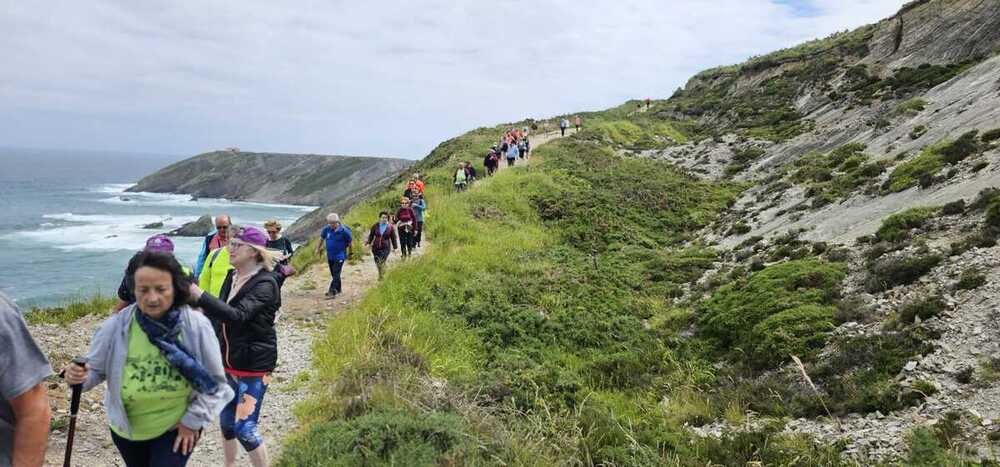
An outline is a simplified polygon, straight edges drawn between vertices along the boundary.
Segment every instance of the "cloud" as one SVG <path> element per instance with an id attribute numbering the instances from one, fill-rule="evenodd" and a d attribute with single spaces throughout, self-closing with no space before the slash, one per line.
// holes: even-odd
<path id="1" fill-rule="evenodd" d="M 134 150 L 188 154 L 231 145 L 260 150 L 421 157 L 440 141 L 477 126 L 614 105 L 630 97 L 665 97 L 700 69 L 726 64 L 881 19 L 897 10 L 903 0 L 659 0 L 505 0 L 497 2 L 405 1 L 364 2 L 306 1 L 292 4 L 259 0 L 147 2 L 101 0 L 36 3 L 6 0 L 0 23 L 6 39 L 0 43 L 0 141 L 10 145 L 92 149 Z"/>

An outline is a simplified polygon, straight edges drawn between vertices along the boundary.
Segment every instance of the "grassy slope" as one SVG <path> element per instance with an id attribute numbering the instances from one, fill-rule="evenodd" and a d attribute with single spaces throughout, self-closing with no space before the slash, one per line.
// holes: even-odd
<path id="1" fill-rule="evenodd" d="M 735 198 L 741 186 L 701 182 L 656 162 L 618 158 L 610 148 L 615 138 L 594 137 L 593 131 L 548 144 L 535 154 L 545 162 L 504 172 L 464 194 L 448 193 L 449 160 L 478 160 L 497 130 L 484 128 L 444 143 L 425 163 L 429 184 L 431 250 L 420 258 L 396 269 L 357 307 L 330 321 L 326 337 L 316 344 L 316 396 L 299 408 L 306 426 L 288 445 L 281 465 L 434 464 L 528 464 L 703 465 L 707 462 L 739 465 L 754 458 L 781 464 L 799 455 L 831 464 L 836 454 L 802 439 L 776 436 L 773 428 L 709 441 L 694 437 L 681 426 L 707 402 L 697 389 L 715 379 L 709 355 L 677 337 L 692 321 L 692 311 L 672 304 L 684 285 L 697 279 L 716 257 L 712 250 L 687 242 Z M 623 115 L 628 105 L 600 114 L 588 114 L 589 126 L 652 128 L 639 138 L 670 134 Z M 394 202 L 394 190 L 350 212 L 348 223 L 374 219 L 377 210 Z M 302 255 L 301 266 L 314 259 Z"/>

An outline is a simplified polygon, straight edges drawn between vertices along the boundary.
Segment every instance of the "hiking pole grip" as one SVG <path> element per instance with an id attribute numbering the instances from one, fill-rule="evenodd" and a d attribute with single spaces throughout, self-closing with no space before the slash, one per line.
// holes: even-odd
<path id="1" fill-rule="evenodd" d="M 71 467 L 71 456 L 75 433 L 77 416 L 79 409 L 82 390 L 82 383 L 80 384 L 75 384 L 71 386 L 71 395 L 70 416 L 67 441 L 63 467 Z M 86 359 L 82 357 L 77 357 L 73 359 L 72 363 L 82 368 L 86 366 Z"/>

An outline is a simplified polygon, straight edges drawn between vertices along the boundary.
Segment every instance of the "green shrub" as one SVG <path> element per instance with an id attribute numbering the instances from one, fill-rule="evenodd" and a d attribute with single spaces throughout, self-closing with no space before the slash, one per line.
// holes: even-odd
<path id="1" fill-rule="evenodd" d="M 929 103 L 927 100 L 920 98 L 912 98 L 899 104 L 896 108 L 894 112 L 897 115 L 906 115 L 910 116 L 915 115 L 924 110 Z"/>
<path id="2" fill-rule="evenodd" d="M 898 192 L 917 185 L 920 183 L 920 179 L 930 177 L 937 173 L 944 165 L 944 161 L 938 152 L 936 146 L 930 146 L 925 148 L 916 156 L 909 160 L 898 165 L 890 174 L 885 187 L 885 192 Z"/>
<path id="3" fill-rule="evenodd" d="M 464 431 L 462 420 L 456 415 L 436 412 L 428 414 L 415 414 L 398 411 L 376 411 L 348 420 L 336 420 L 316 425 L 300 436 L 293 438 L 283 450 L 283 454 L 277 466 L 319 466 L 394 465 L 433 466 L 455 463 L 458 459 L 474 460 L 476 456 Z"/>
<path id="4" fill-rule="evenodd" d="M 865 285 L 867 290 L 871 293 L 879 292 L 890 289 L 896 286 L 909 284 L 914 282 L 940 263 L 943 258 L 938 254 L 916 254 L 915 255 L 901 256 L 880 259 L 870 266 Z"/>
<path id="5" fill-rule="evenodd" d="M 981 229 L 974 233 L 969 235 L 958 241 L 951 243 L 950 248 L 950 256 L 960 255 L 974 248 L 988 248 L 996 245 L 997 242 L 995 234 Z"/>
<path id="6" fill-rule="evenodd" d="M 110 314 L 112 308 L 118 301 L 117 297 L 108 297 L 96 294 L 91 297 L 74 300 L 59 306 L 48 308 L 34 308 L 23 315 L 26 321 L 33 324 L 54 324 L 64 326 L 68 325 L 85 316 L 93 315 L 104 316 Z"/>
<path id="7" fill-rule="evenodd" d="M 924 125 L 917 125 L 910 130 L 909 137 L 914 140 L 919 138 L 925 134 L 929 129 Z"/>
<path id="8" fill-rule="evenodd" d="M 1000 128 L 996 128 L 983 133 L 980 138 L 983 143 L 992 143 L 993 141 L 1000 140 Z"/>
<path id="9" fill-rule="evenodd" d="M 964 213 L 966 208 L 966 204 L 964 199 L 960 199 L 945 204 L 941 209 L 941 214 L 946 215 L 955 215 Z"/>
<path id="10" fill-rule="evenodd" d="M 745 284 L 735 283 L 725 284 L 700 306 L 700 330 L 704 335 L 720 340 L 723 346 L 739 345 L 749 349 L 754 347 L 754 326 L 783 311 L 807 305 L 832 305 L 838 296 L 840 284 L 847 270 L 842 264 L 829 263 L 814 258 L 790 261 L 770 266 L 751 275 Z M 800 314 L 812 317 L 816 315 L 815 310 L 809 309 Z M 769 330 L 772 325 L 766 325 L 761 331 Z M 799 315 L 791 314 L 785 318 L 790 319 Z M 777 342 L 781 339 L 777 335 L 773 342 Z"/>
<path id="11" fill-rule="evenodd" d="M 984 222 L 987 227 L 996 228 L 1000 227 L 1000 198 L 999 198 L 992 201 L 987 205 L 984 220 Z"/>
<path id="12" fill-rule="evenodd" d="M 912 430 L 907 437 L 909 451 L 905 465 L 917 467 L 935 467 L 942 466 L 969 467 L 981 465 L 977 462 L 973 462 L 960 456 L 955 452 L 944 446 L 934 431 L 925 427 L 917 427 Z"/>
<path id="13" fill-rule="evenodd" d="M 978 138 L 978 130 L 973 130 L 963 134 L 956 140 L 945 144 L 937 150 L 945 163 L 951 164 L 955 164 L 981 151 L 981 149 Z"/>
<path id="14" fill-rule="evenodd" d="M 834 306 L 803 305 L 773 314 L 753 327 L 750 338 L 753 343 L 752 356 L 758 367 L 770 367 L 780 365 L 794 355 L 804 360 L 811 360 L 825 343 L 828 333 L 835 328 L 833 322 Z"/>
<path id="15" fill-rule="evenodd" d="M 936 316 L 946 309 L 946 304 L 939 296 L 930 296 L 916 299 L 902 306 L 898 312 L 896 320 L 902 324 L 909 324 L 914 322 L 917 316 L 922 320 L 926 320 Z"/>
<path id="16" fill-rule="evenodd" d="M 969 290 L 977 288 L 983 285 L 987 282 L 987 276 L 980 271 L 975 269 L 970 269 L 962 272 L 956 285 L 957 289 L 962 290 Z"/>
<path id="17" fill-rule="evenodd" d="M 937 215 L 939 209 L 928 207 L 915 207 L 891 215 L 884 219 L 880 227 L 876 233 L 876 238 L 883 241 L 892 242 L 897 242 L 908 237 L 910 230 L 924 226 L 928 220 Z"/>

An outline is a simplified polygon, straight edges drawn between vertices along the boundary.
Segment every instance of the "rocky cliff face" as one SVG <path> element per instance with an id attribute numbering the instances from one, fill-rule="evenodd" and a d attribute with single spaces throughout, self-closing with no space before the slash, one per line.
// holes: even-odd
<path id="1" fill-rule="evenodd" d="M 320 206 L 335 201 L 357 199 L 357 194 L 373 186 L 380 186 L 413 164 L 410 160 L 373 157 L 358 157 L 217 151 L 199 155 L 171 165 L 144 178 L 128 191 L 192 194 L 198 196 L 250 201 Z"/>
<path id="2" fill-rule="evenodd" d="M 863 465 L 907 458 L 914 429 L 933 433 L 960 456 L 940 461 L 952 466 L 961 457 L 992 459 L 1000 416 L 997 378 L 1000 327 L 996 324 L 1000 274 L 1000 194 L 1000 0 L 920 0 L 906 5 L 895 15 L 876 24 L 696 75 L 674 96 L 627 118 L 645 129 L 664 123 L 685 130 L 689 142 L 651 149 L 618 144 L 621 156 L 654 158 L 684 168 L 699 178 L 742 183 L 747 189 L 719 221 L 702 231 L 695 244 L 713 244 L 725 257 L 702 282 L 753 280 L 754 272 L 816 254 L 847 264 L 849 271 L 831 334 L 818 359 L 804 365 L 827 403 L 852 399 L 831 421 L 788 410 L 791 390 L 773 389 L 792 419 L 784 431 L 817 435 L 822 441 L 842 443 L 845 458 Z M 797 387 L 813 398 L 813 389 L 802 385 L 801 371 L 791 365 L 778 371 L 749 377 L 738 383 L 756 388 Z M 919 333 L 918 343 L 895 362 L 865 360 L 878 353 L 855 343 L 881 342 Z M 694 430 L 704 436 L 752 430 L 717 421 Z M 872 386 L 893 387 L 882 402 L 874 402 Z M 867 371 L 888 373 L 880 383 Z M 788 336 L 803 328 L 787 327 Z M 697 294 L 684 300 L 702 301 Z"/>

